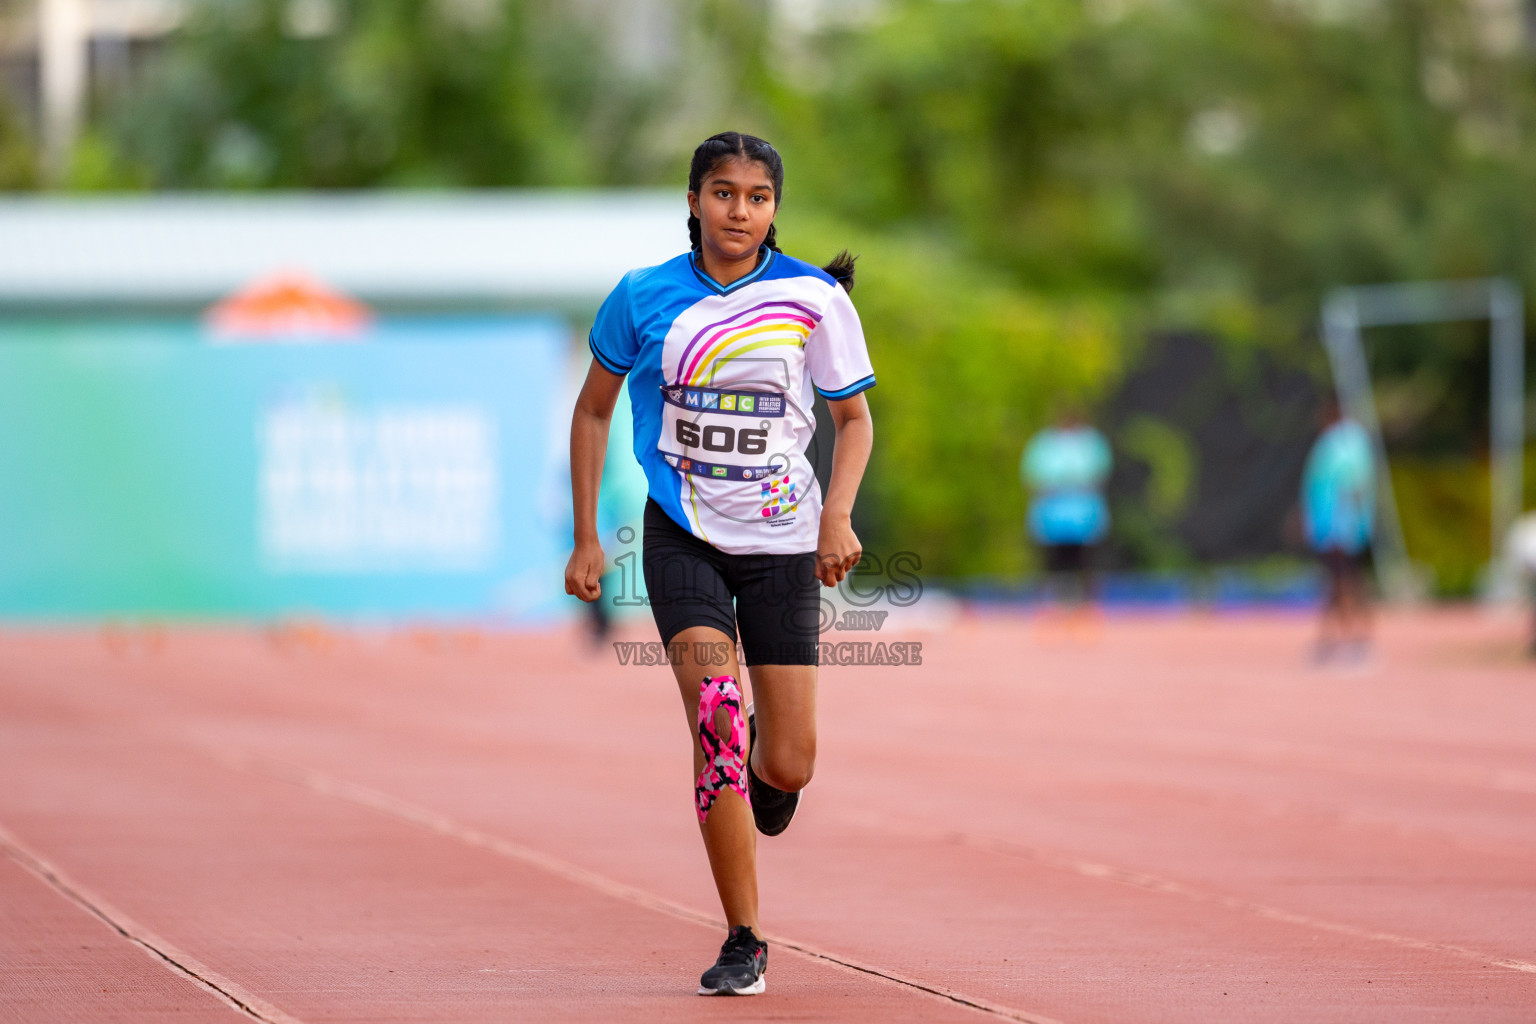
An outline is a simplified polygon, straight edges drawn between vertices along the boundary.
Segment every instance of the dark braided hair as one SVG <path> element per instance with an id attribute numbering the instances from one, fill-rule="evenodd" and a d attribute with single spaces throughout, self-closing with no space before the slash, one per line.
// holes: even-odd
<path id="1" fill-rule="evenodd" d="M 689 192 L 700 194 L 705 177 L 724 161 L 733 158 L 741 158 L 761 164 L 768 173 L 772 183 L 776 207 L 782 200 L 784 169 L 782 158 L 770 143 L 758 137 L 733 131 L 719 133 L 707 139 L 696 148 L 691 161 L 688 185 Z M 857 258 L 844 249 L 823 269 L 851 293 L 854 282 L 854 264 Z M 691 247 L 696 253 L 702 246 L 701 223 L 691 210 L 687 221 Z M 776 225 L 771 224 L 763 242 L 774 252 L 781 252 L 777 244 Z"/>

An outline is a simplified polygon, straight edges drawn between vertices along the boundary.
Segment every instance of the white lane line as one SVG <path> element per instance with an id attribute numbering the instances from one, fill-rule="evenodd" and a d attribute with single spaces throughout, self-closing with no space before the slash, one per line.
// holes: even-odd
<path id="1" fill-rule="evenodd" d="M 282 1011 L 140 925 L 94 893 L 74 881 L 58 867 L 21 842 L 8 830 L 0 825 L 0 851 L 72 902 L 104 923 L 165 967 L 189 980 L 232 1008 L 263 1024 L 304 1024 L 300 1020 Z"/>
<path id="2" fill-rule="evenodd" d="M 302 765 L 258 755 L 200 746 L 203 751 L 230 767 L 296 785 L 325 796 L 346 801 L 477 848 L 528 864 L 578 885 L 651 910 L 718 930 L 725 930 L 724 921 L 689 906 L 656 895 L 554 857 L 536 849 L 465 825 L 443 814 L 367 787 Z M 988 1001 L 831 952 L 814 945 L 777 934 L 768 935 L 771 942 L 842 969 L 874 977 L 960 1006 L 1024 1024 L 1063 1024 L 1054 1018 Z"/>
<path id="3" fill-rule="evenodd" d="M 1536 963 L 1503 957 L 1457 945 L 1436 942 L 1344 924 L 1212 892 L 1164 878 L 1088 860 L 1080 859 L 1001 839 L 951 830 L 903 824 L 889 818 L 849 815 L 843 821 L 877 831 L 936 842 L 954 844 L 986 852 L 1023 859 L 1090 878 L 1141 889 L 1280 922 L 1414 950 L 1440 953 L 1479 963 L 1525 973 L 1536 973 Z"/>

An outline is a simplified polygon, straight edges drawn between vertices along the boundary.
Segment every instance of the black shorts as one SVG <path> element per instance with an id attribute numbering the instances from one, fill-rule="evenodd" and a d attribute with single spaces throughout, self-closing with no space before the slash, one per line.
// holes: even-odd
<path id="1" fill-rule="evenodd" d="M 1371 567 L 1371 550 L 1368 546 L 1353 552 L 1338 548 L 1330 548 L 1319 551 L 1317 556 L 1330 577 L 1336 579 L 1350 578 L 1361 575 Z"/>
<path id="2" fill-rule="evenodd" d="M 699 539 L 673 521 L 652 498 L 647 500 L 644 515 L 643 569 L 651 608 L 663 643 L 670 643 L 679 632 L 693 626 L 708 626 L 719 630 L 735 641 L 739 637 L 746 664 L 816 665 L 821 608 L 814 552 L 788 555 L 766 554 L 730 555 Z"/>
<path id="3" fill-rule="evenodd" d="M 1089 568 L 1091 551 L 1090 546 L 1080 543 L 1044 545 L 1045 566 L 1048 573 L 1079 573 Z"/>

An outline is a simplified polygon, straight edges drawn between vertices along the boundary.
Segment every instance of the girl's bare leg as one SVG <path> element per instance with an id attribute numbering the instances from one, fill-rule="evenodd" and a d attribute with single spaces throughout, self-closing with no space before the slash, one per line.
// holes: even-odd
<path id="1" fill-rule="evenodd" d="M 783 665 L 756 665 L 749 668 L 758 735 L 756 748 L 751 752 L 751 765 L 758 778 L 776 788 L 788 791 L 798 791 L 807 785 L 814 772 L 817 739 L 815 714 L 817 666 Z"/>

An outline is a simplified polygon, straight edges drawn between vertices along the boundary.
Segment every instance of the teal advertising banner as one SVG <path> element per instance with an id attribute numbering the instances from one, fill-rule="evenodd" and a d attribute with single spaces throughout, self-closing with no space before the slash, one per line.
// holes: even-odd
<path id="1" fill-rule="evenodd" d="M 304 614 L 361 618 L 479 618 L 528 623 L 559 615 L 564 607 L 562 524 L 539 496 L 565 485 L 563 451 L 554 436 L 569 414 L 561 408 L 568 327 L 558 319 L 531 317 L 424 317 L 381 319 L 358 341 L 323 344 L 212 344 L 196 321 L 0 323 L 0 616 L 38 620 L 116 617 L 260 618 Z"/>

